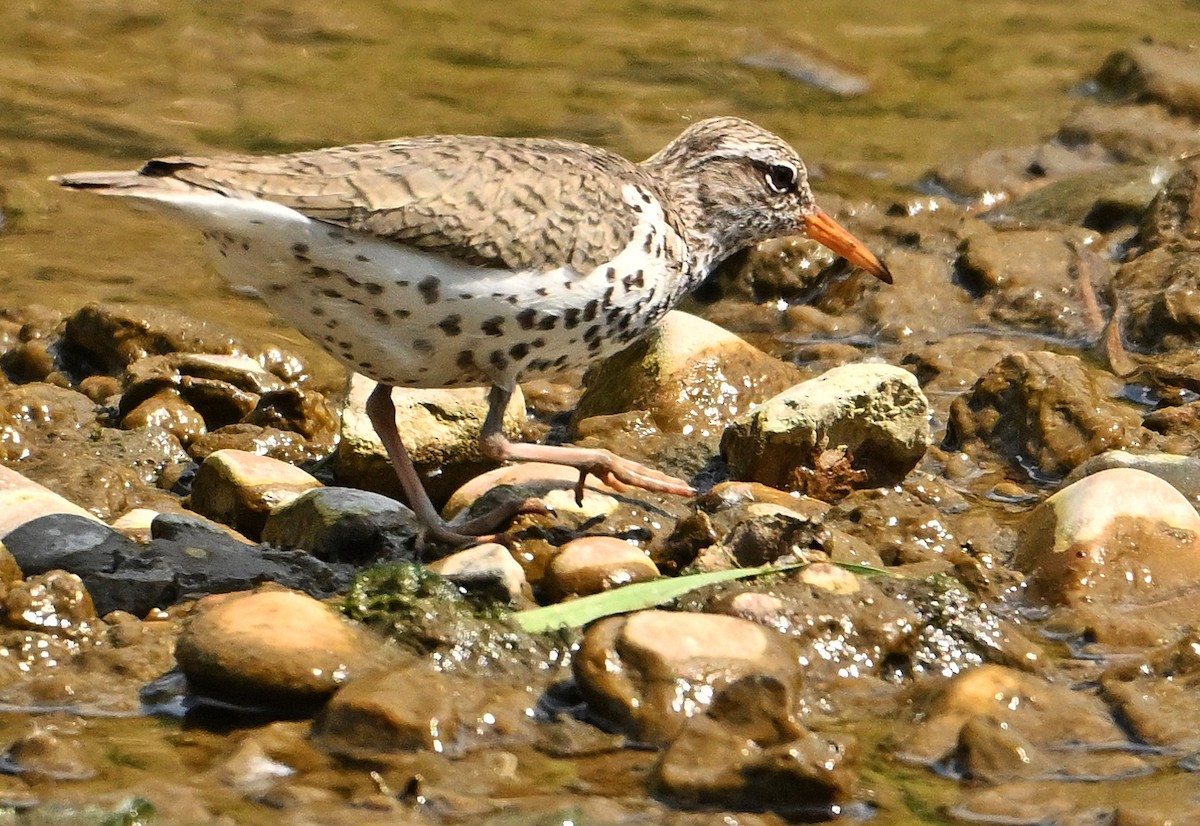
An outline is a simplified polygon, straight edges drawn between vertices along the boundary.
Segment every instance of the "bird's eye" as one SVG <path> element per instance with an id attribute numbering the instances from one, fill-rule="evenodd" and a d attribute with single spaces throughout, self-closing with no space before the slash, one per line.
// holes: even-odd
<path id="1" fill-rule="evenodd" d="M 782 194 L 795 192 L 798 184 L 798 174 L 795 167 L 785 164 L 774 164 L 767 167 L 765 175 L 767 184 L 774 192 Z"/>

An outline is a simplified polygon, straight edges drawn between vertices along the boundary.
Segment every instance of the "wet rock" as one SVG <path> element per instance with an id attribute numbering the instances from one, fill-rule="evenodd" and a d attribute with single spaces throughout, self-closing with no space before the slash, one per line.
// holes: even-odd
<path id="1" fill-rule="evenodd" d="M 118 609 L 140 617 L 157 607 L 167 607 L 184 599 L 249 588 L 265 582 L 277 582 L 325 597 L 344 586 L 350 573 L 338 571 L 304 553 L 252 547 L 196 519 L 167 515 L 159 516 L 152 525 L 154 540 L 143 546 L 96 522 L 71 515 L 49 515 L 30 522 L 6 535 L 5 543 L 28 576 L 60 568 L 79 575 L 102 616 Z"/>
<path id="2" fill-rule="evenodd" d="M 0 538 L 26 523 L 40 517 L 52 514 L 70 514 L 100 523 L 93 515 L 63 497 L 8 468 L 0 466 Z"/>
<path id="3" fill-rule="evenodd" d="M 727 423 L 753 405 L 795 383 L 801 376 L 796 369 L 773 358 L 716 325 L 685 313 L 672 312 L 647 336 L 590 371 L 585 378 L 586 388 L 575 414 L 576 424 L 590 417 L 646 410 L 657 429 L 666 433 L 683 434 L 704 445 L 713 446 Z"/>
<path id="4" fill-rule="evenodd" d="M 399 433 L 434 502 L 444 502 L 455 489 L 496 464 L 483 458 L 478 449 L 478 440 L 488 407 L 486 388 L 436 389 L 431 390 L 396 388 L 391 392 Z M 349 394 L 341 414 L 342 428 L 336 456 L 338 482 L 349 486 L 362 488 L 397 498 L 402 496 L 394 469 L 365 412 L 365 405 L 375 383 L 356 373 L 351 379 Z M 511 439 L 519 439 L 527 422 L 523 395 L 518 387 L 505 412 L 504 431 Z"/>
<path id="5" fill-rule="evenodd" d="M 1158 477 L 1134 469 L 1103 470 L 1070 485 L 1047 499 L 1026 518 L 1019 539 L 1014 565 L 1029 575 L 1028 597 L 1041 603 L 1074 605 L 1079 603 L 1156 604 L 1173 592 L 1200 586 L 1200 516 L 1183 495 Z"/>
<path id="6" fill-rule="evenodd" d="M 1048 752 L 1053 749 L 1057 770 L 1067 773 L 1072 765 L 1100 769 L 1085 747 L 1112 747 L 1126 742 L 1125 736 L 1111 718 L 1103 704 L 1092 695 L 1049 682 L 1040 677 L 993 665 L 984 665 L 947 680 L 917 686 L 914 692 L 912 712 L 917 721 L 896 734 L 898 759 L 928 766 L 943 760 L 947 768 L 961 751 L 960 744 L 967 728 L 967 754 L 972 753 L 978 767 L 985 758 L 969 742 L 984 730 L 995 730 L 996 724 L 1005 726 L 1012 735 Z M 1131 764 L 1144 765 L 1139 759 L 1117 754 L 1108 754 L 1108 772 L 1119 775 L 1129 770 Z"/>
<path id="7" fill-rule="evenodd" d="M 377 494 L 350 488 L 325 487 L 310 490 L 272 510 L 266 519 L 261 535 L 264 542 L 281 547 L 302 549 L 325 561 L 358 563 L 392 561 L 411 558 L 419 527 L 411 510 L 392 499 Z"/>
<path id="8" fill-rule="evenodd" d="M 1200 53 L 1195 49 L 1160 43 L 1142 42 L 1110 55 L 1096 75 L 1096 79 L 1104 94 L 1123 101 L 1143 103 L 1150 102 L 1162 104 L 1174 112 L 1200 120 Z"/>
<path id="9" fill-rule="evenodd" d="M 214 453 L 224 450 L 234 450 L 251 453 L 289 464 L 297 465 L 316 459 L 312 444 L 299 433 L 247 423 L 238 423 L 225 426 L 200 436 L 188 446 L 188 455 L 201 462 Z"/>
<path id="10" fill-rule="evenodd" d="M 1169 174 L 1174 163 L 1167 159 L 1185 157 L 1200 147 L 1200 139 L 1191 120 L 1185 117 L 1173 115 L 1163 106 L 1151 104 L 1133 105 L 1105 105 L 1085 104 L 1077 109 L 1060 127 L 1056 140 L 1070 146 L 1086 146 L 1105 153 L 1116 162 L 1160 165 Z"/>
<path id="11" fill-rule="evenodd" d="M 962 244 L 958 275 L 966 289 L 979 296 L 981 310 L 998 323 L 1066 338 L 1086 339 L 1097 332 L 1091 319 L 1086 316 L 1077 273 L 1079 251 L 1097 238 L 1085 231 L 1071 233 L 1043 230 L 1016 230 L 1003 232 L 976 232 Z M 1111 278 L 1107 262 L 1099 258 L 1095 271 L 1103 276 L 1092 286 L 1102 290 Z"/>
<path id="12" fill-rule="evenodd" d="M 705 712 L 690 719 L 656 765 L 653 780 L 658 792 L 684 807 L 720 807 L 743 811 L 776 811 L 801 820 L 823 820 L 836 815 L 835 805 L 849 800 L 857 775 L 857 746 L 846 739 L 825 739 L 806 730 L 793 716 L 788 687 L 772 679 L 744 678 L 722 689 Z"/>
<path id="13" fill-rule="evenodd" d="M 1200 337 L 1200 249 L 1178 248 L 1174 245 L 1154 249 L 1122 266 L 1115 276 L 1114 285 L 1124 310 L 1122 329 L 1129 344 L 1141 350 L 1156 353 L 1195 347 Z"/>
<path id="14" fill-rule="evenodd" d="M 1166 482 L 1189 499 L 1194 507 L 1200 503 L 1200 458 L 1193 456 L 1162 453 L 1136 454 L 1121 450 L 1107 452 L 1093 457 L 1077 467 L 1068 475 L 1065 481 L 1070 484 L 1101 471 L 1117 468 L 1135 469 L 1156 476 Z"/>
<path id="15" fill-rule="evenodd" d="M 530 462 L 500 467 L 475 477 L 453 493 L 442 511 L 449 519 L 479 504 L 482 511 L 510 500 L 537 499 L 553 510 L 553 521 L 557 524 L 576 527 L 597 518 L 611 515 L 619 506 L 614 490 L 590 475 L 585 484 L 582 502 L 576 502 L 574 489 L 579 479 L 579 471 L 560 465 Z M 534 517 L 518 517 L 519 520 L 540 518 Z M 635 496 L 641 492 L 632 491 Z"/>
<path id="16" fill-rule="evenodd" d="M 487 597 L 515 606 L 529 599 L 529 589 L 524 570 L 505 546 L 490 541 L 450 555 L 429 564 L 429 570 L 447 579 L 469 594 Z"/>
<path id="17" fill-rule="evenodd" d="M 1140 446 L 1147 435 L 1141 428 L 1140 417 L 1132 406 L 1115 400 L 1122 388 L 1114 376 L 1085 365 L 1078 357 L 1030 351 L 1005 357 L 977 382 L 971 392 L 955 399 L 951 406 L 946 438 L 947 446 L 975 455 L 988 448 L 1029 472 L 1048 478 L 1062 476 L 1090 457 L 1112 449 Z"/>
<path id="18" fill-rule="evenodd" d="M 930 442 L 927 402 L 910 372 L 888 365 L 862 363 L 837 368 L 774 397 L 729 426 L 720 447 L 734 478 L 759 481 L 783 489 L 797 490 L 819 498 L 840 497 L 853 488 L 893 484 L 902 479 L 922 457 Z"/>
<path id="19" fill-rule="evenodd" d="M 336 694 L 313 725 L 313 739 L 326 751 L 356 759 L 382 759 L 399 752 L 427 750 L 458 757 L 477 748 L 531 741 L 536 735 L 531 713 L 538 699 L 533 686 L 517 686 L 480 676 L 440 673 L 420 663 L 404 667 L 372 672 L 354 680 Z"/>
<path id="20" fill-rule="evenodd" d="M 185 447 L 204 435 L 206 428 L 204 419 L 196 409 L 183 400 L 178 391 L 172 388 L 166 388 L 147 398 L 131 409 L 122 417 L 121 424 L 125 429 L 135 429 L 147 427 L 158 427 L 171 434 Z"/>
<path id="21" fill-rule="evenodd" d="M 97 770 L 88 756 L 81 737 L 49 731 L 34 731 L 11 744 L 0 757 L 0 765 L 5 771 L 28 776 L 32 779 L 45 782 L 80 781 L 96 776 Z"/>
<path id="22" fill-rule="evenodd" d="M 127 537 L 141 543 L 149 542 L 152 537 L 152 523 L 161 513 L 148 508 L 136 508 L 127 512 L 111 522 L 110 527 Z"/>
<path id="23" fill-rule="evenodd" d="M 1000 205 L 986 214 L 986 219 L 993 224 L 1031 228 L 1046 225 L 1070 224 L 1105 232 L 1139 223 L 1147 207 L 1159 192 L 1170 173 L 1170 165 L 1161 163 L 1122 165 L 1056 180 L 1040 188 Z"/>
<path id="24" fill-rule="evenodd" d="M 176 647 L 177 662 L 192 687 L 213 697 L 257 703 L 311 703 L 326 698 L 378 655 L 381 644 L 360 627 L 342 618 L 334 610 L 304 594 L 286 590 L 270 589 L 205 597 L 185 623 Z"/>
<path id="25" fill-rule="evenodd" d="M 245 419 L 246 423 L 269 429 L 297 433 L 305 439 L 313 455 L 323 456 L 331 451 L 338 436 L 340 422 L 337 410 L 325 395 L 293 386 L 262 392 L 255 407 Z"/>
<path id="26" fill-rule="evenodd" d="M 624 585 L 653 579 L 659 576 L 658 568 L 639 547 L 616 537 L 606 536 L 586 536 L 567 542 L 550 561 L 540 584 L 552 601 L 560 601 L 570 596 L 584 596 L 609 590 Z"/>
<path id="27" fill-rule="evenodd" d="M 246 535 L 254 537 L 259 535 L 272 509 L 296 498 L 304 492 L 322 486 L 315 478 L 298 468 L 276 460 L 243 451 L 227 450 L 211 454 L 200 467 L 193 482 L 190 507 L 198 513 L 233 526 Z"/>
<path id="28" fill-rule="evenodd" d="M 1141 240 L 1148 247 L 1153 248 L 1175 243 L 1186 242 L 1200 243 L 1200 160 L 1193 159 L 1185 162 L 1166 182 L 1145 212 L 1140 231 Z"/>
<path id="29" fill-rule="evenodd" d="M 659 611 L 644 611 L 631 615 L 604 619 L 590 626 L 572 663 L 576 680 L 592 712 L 628 735 L 643 741 L 661 743 L 673 740 L 687 720 L 703 712 L 723 687 L 747 676 L 775 680 L 788 692 L 788 709 L 802 680 L 796 653 L 780 633 L 736 617 Z"/>
<path id="30" fill-rule="evenodd" d="M 1132 732 L 1141 742 L 1195 752 L 1200 749 L 1200 637 L 1193 629 L 1176 643 L 1152 651 L 1107 669 L 1101 677 L 1100 683 L 1103 694 Z"/>
<path id="31" fill-rule="evenodd" d="M 4 598 L 5 624 L 9 627 L 30 630 L 46 631 L 66 636 L 76 636 L 89 630 L 98 616 L 91 597 L 80 578 L 74 574 L 59 570 L 53 570 L 13 584 Z"/>

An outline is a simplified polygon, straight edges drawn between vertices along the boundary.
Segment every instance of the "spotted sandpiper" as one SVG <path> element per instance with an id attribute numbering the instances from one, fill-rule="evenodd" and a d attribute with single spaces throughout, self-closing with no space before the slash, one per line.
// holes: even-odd
<path id="1" fill-rule="evenodd" d="M 254 287 L 269 306 L 350 368 L 378 382 L 366 406 L 410 503 L 432 539 L 458 544 L 494 530 L 515 513 L 511 506 L 458 525 L 445 522 L 432 504 L 397 432 L 392 387 L 490 386 L 489 411 L 480 436 L 481 451 L 497 461 L 547 461 L 579 469 L 579 487 L 589 473 L 610 484 L 683 495 L 693 492 L 688 483 L 604 450 L 511 442 L 502 432 L 502 416 L 518 379 L 547 376 L 596 361 L 626 346 L 653 326 L 728 255 L 766 239 L 803 233 L 890 284 L 890 271 L 862 243 L 815 205 L 803 161 L 783 139 L 745 120 L 725 116 L 695 123 L 658 153 L 638 164 L 594 146 L 557 140 L 462 136 L 417 137 L 271 156 L 171 157 L 149 161 L 139 171 L 80 173 L 54 179 L 66 187 L 128 198 L 200 227 L 227 279 Z"/>

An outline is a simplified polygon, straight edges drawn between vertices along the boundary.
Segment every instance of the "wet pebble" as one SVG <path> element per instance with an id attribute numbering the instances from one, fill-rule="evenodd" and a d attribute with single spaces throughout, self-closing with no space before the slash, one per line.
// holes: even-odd
<path id="1" fill-rule="evenodd" d="M 380 653 L 381 642 L 325 605 L 301 593 L 280 589 L 268 589 L 209 597 L 199 603 L 194 614 L 188 618 L 177 642 L 176 653 L 178 664 L 192 686 L 206 694 L 223 699 L 262 704 L 294 702 L 309 703 L 325 699 Z"/>
<path id="2" fill-rule="evenodd" d="M 452 582 L 467 593 L 491 597 L 515 606 L 530 600 L 530 589 L 524 570 L 506 546 L 491 542 L 481 544 L 450 555 L 429 564 L 428 569 Z"/>
<path id="3" fill-rule="evenodd" d="M 6 467 L 0 466 L 0 539 L 22 525 L 41 517 L 53 514 L 68 514 L 99 522 L 95 516 L 65 498 L 19 473 Z"/>
<path id="4" fill-rule="evenodd" d="M 1039 603 L 1057 604 L 1103 603 L 1112 605 L 1155 604 L 1176 593 L 1200 586 L 1200 516 L 1183 495 L 1159 477 L 1136 469 L 1116 468 L 1089 475 L 1048 498 L 1025 519 L 1018 542 L 1014 565 L 1029 575 L 1029 597 Z M 1200 615 L 1175 617 L 1180 623 L 1200 621 Z"/>
<path id="5" fill-rule="evenodd" d="M 97 774 L 96 767 L 86 752 L 84 744 L 79 737 L 47 731 L 35 731 L 17 740 L 8 747 L 0 758 L 0 768 L 12 773 L 26 776 L 33 780 L 56 782 L 88 780 Z"/>
<path id="6" fill-rule="evenodd" d="M 9 627 L 30 630 L 48 631 L 66 636 L 76 636 L 89 630 L 97 616 L 96 608 L 88 591 L 77 574 L 54 570 L 25 579 L 10 586 L 4 598 L 5 624 Z"/>
<path id="7" fill-rule="evenodd" d="M 320 559 L 331 562 L 375 563 L 412 558 L 415 539 L 419 529 L 411 510 L 394 500 L 381 495 L 350 488 L 322 487 L 310 490 L 272 510 L 266 519 L 261 535 L 264 542 L 285 548 L 302 548 Z"/>
<path id="8" fill-rule="evenodd" d="M 735 478 L 755 480 L 784 489 L 801 491 L 820 498 L 839 497 L 854 488 L 896 484 L 920 461 L 930 443 L 929 405 L 910 371 L 884 364 L 862 363 L 842 366 L 773 397 L 728 428 L 720 446 Z"/>
<path id="9" fill-rule="evenodd" d="M 801 680 L 797 652 L 782 634 L 745 620 L 729 616 L 651 610 L 602 620 L 588 628 L 573 664 L 574 676 L 593 713 L 633 738 L 658 743 L 673 741 L 686 720 L 704 712 L 720 688 L 749 676 L 775 680 L 788 691 L 789 703 Z"/>
<path id="10" fill-rule="evenodd" d="M 550 598 L 557 601 L 573 596 L 583 596 L 603 592 L 624 585 L 657 578 L 659 574 L 657 567 L 639 547 L 616 537 L 600 536 L 586 536 L 567 542 L 549 562 L 540 584 Z"/>
<path id="11" fill-rule="evenodd" d="M 222 450 L 210 455 L 200 467 L 193 482 L 190 507 L 200 514 L 232 526 L 249 537 L 259 536 L 271 510 L 296 498 L 304 492 L 321 486 L 320 482 L 299 468 L 264 456 L 237 450 Z"/>

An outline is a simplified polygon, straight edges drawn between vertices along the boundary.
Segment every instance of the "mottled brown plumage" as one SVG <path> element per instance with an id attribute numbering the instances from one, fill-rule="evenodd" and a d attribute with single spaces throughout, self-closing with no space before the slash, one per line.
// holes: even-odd
<path id="1" fill-rule="evenodd" d="M 604 451 L 509 443 L 500 432 L 500 418 L 518 378 L 548 375 L 602 358 L 643 334 L 730 254 L 767 238 L 804 232 L 888 282 L 890 273 L 865 247 L 815 206 L 801 158 L 780 138 L 742 119 L 716 118 L 694 124 L 660 152 L 638 165 L 597 147 L 555 140 L 452 136 L 419 137 L 273 156 L 175 157 L 150 161 L 139 172 L 81 173 L 58 178 L 63 186 L 130 198 L 200 226 L 228 278 L 254 286 L 266 302 L 343 362 L 380 383 L 367 409 L 391 456 L 410 501 L 435 538 L 452 541 L 493 528 L 502 513 L 451 528 L 435 513 L 397 435 L 389 387 L 491 384 L 491 413 L 480 437 L 484 453 L 499 460 L 538 460 L 565 463 L 611 482 L 678 494 L 691 491 L 687 484 Z"/>

